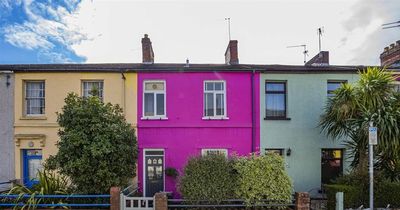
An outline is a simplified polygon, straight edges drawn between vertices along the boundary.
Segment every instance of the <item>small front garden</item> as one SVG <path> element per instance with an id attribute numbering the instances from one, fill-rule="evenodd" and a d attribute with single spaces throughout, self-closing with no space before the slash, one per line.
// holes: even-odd
<path id="1" fill-rule="evenodd" d="M 285 170 L 283 158 L 275 154 L 270 154 L 266 155 L 253 155 L 242 157 L 235 156 L 228 158 L 222 155 L 212 155 L 193 157 L 190 159 L 184 169 L 182 177 L 179 177 L 178 188 L 184 199 L 190 203 L 201 204 L 219 204 L 232 199 L 240 199 L 244 201 L 247 206 L 251 206 L 267 204 L 288 204 L 292 203 L 292 184 L 290 179 Z"/>

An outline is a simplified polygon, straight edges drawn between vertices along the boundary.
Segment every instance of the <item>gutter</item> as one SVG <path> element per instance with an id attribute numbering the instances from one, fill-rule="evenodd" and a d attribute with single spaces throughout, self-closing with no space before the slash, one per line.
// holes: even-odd
<path id="1" fill-rule="evenodd" d="M 255 104 L 255 80 L 254 82 L 255 76 L 255 70 L 252 70 L 251 79 L 251 98 L 252 104 L 251 102 L 252 108 L 252 135 L 251 150 L 253 154 L 255 151 L 255 147 L 256 129 L 256 121 Z"/>

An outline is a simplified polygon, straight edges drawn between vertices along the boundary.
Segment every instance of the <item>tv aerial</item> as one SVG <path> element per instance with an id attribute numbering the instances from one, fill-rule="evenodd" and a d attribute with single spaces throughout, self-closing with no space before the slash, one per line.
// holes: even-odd
<path id="1" fill-rule="evenodd" d="M 383 24 L 382 23 L 383 28 L 381 29 L 386 29 L 398 27 L 400 28 L 400 19 L 399 21 Z"/>
<path id="2" fill-rule="evenodd" d="M 294 48 L 303 47 L 304 61 L 305 64 L 306 62 L 306 57 L 308 56 L 308 52 L 306 44 L 304 44 L 300 45 L 289 46 L 286 48 Z"/>
<path id="3" fill-rule="evenodd" d="M 322 35 L 324 32 L 324 27 L 323 26 L 319 28 L 318 27 L 317 32 L 319 40 L 319 52 L 321 52 L 321 46 L 322 48 L 321 39 Z"/>

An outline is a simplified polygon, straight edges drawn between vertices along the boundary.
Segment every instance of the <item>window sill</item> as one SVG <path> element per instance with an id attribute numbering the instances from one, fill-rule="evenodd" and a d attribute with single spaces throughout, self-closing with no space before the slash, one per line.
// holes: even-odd
<path id="1" fill-rule="evenodd" d="M 43 115 L 44 116 L 40 115 L 36 115 L 38 116 L 24 116 L 20 117 L 20 120 L 47 120 L 47 117 Z"/>
<path id="2" fill-rule="evenodd" d="M 168 120 L 168 118 L 166 117 L 141 117 L 141 120 Z"/>
<path id="3" fill-rule="evenodd" d="M 229 120 L 229 117 L 202 117 L 202 120 Z"/>
<path id="4" fill-rule="evenodd" d="M 265 117 L 264 120 L 288 120 L 286 121 L 291 120 L 291 118 L 285 117 Z"/>

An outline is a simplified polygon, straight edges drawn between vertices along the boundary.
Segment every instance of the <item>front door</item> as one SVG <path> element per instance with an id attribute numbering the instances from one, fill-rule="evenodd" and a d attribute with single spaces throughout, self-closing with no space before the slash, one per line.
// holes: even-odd
<path id="1" fill-rule="evenodd" d="M 25 149 L 27 150 L 23 150 L 23 182 L 25 186 L 29 187 L 29 188 L 38 183 L 38 171 L 42 169 L 42 150 L 38 149 Z"/>
<path id="2" fill-rule="evenodd" d="M 322 149 L 321 154 L 321 183 L 324 184 L 330 184 L 337 178 L 342 174 L 343 168 L 343 153 L 342 149 Z"/>
<path id="3" fill-rule="evenodd" d="M 144 157 L 145 165 L 145 195 L 146 197 L 150 197 L 154 196 L 155 193 L 162 191 L 164 191 L 164 151 L 162 150 L 147 150 L 149 151 L 145 151 L 145 159 Z"/>

